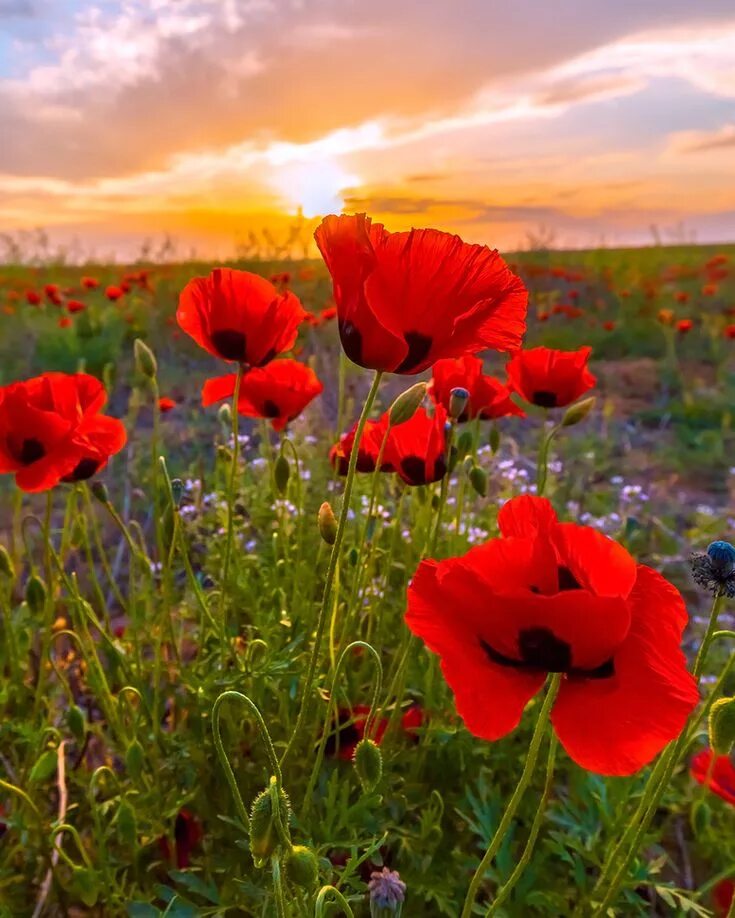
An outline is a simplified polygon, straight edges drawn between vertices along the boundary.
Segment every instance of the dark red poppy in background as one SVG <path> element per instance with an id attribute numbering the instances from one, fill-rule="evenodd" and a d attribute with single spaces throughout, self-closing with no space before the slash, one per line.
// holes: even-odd
<path id="1" fill-rule="evenodd" d="M 93 277 L 89 276 L 83 276 L 81 279 L 81 285 L 86 289 L 95 289 L 100 286 L 100 281 Z"/>
<path id="2" fill-rule="evenodd" d="M 47 490 L 62 481 L 70 482 L 88 479 L 103 467 L 110 457 L 119 451 L 126 442 L 125 428 L 120 421 L 99 413 L 108 398 L 102 383 L 87 374 L 46 373 L 41 376 L 0 388 L 0 473 L 15 473 L 17 486 L 28 492 Z"/>
<path id="3" fill-rule="evenodd" d="M 203 829 L 198 820 L 187 809 L 182 809 L 177 815 L 174 826 L 174 852 L 176 865 L 179 870 L 187 869 L 191 863 L 191 857 L 200 844 L 203 837 Z M 172 854 L 171 847 L 167 838 L 163 837 L 158 841 L 163 857 L 167 860 L 172 860 Z"/>
<path id="4" fill-rule="evenodd" d="M 26 292 L 26 299 L 29 305 L 37 306 L 41 304 L 42 299 L 40 295 L 36 291 L 30 290 Z"/>
<path id="5" fill-rule="evenodd" d="M 275 430 L 281 430 L 299 415 L 309 403 L 323 391 L 323 385 L 312 369 L 297 361 L 289 359 L 274 360 L 263 368 L 250 370 L 242 378 L 238 402 L 239 413 L 249 417 L 270 419 Z M 207 406 L 233 396 L 236 382 L 236 373 L 205 381 L 202 393 L 203 405 Z"/>
<path id="6" fill-rule="evenodd" d="M 478 417 L 485 419 L 494 419 L 512 415 L 524 417 L 526 413 L 512 401 L 508 387 L 495 377 L 483 374 L 483 361 L 477 357 L 468 355 L 460 358 L 439 360 L 434 364 L 429 392 L 434 402 L 442 405 L 449 410 L 452 389 L 459 387 L 469 391 L 469 399 L 465 409 L 457 420 L 463 422 Z"/>
<path id="7" fill-rule="evenodd" d="M 713 753 L 711 749 L 705 749 L 698 753 L 691 762 L 691 774 L 698 783 L 707 785 L 711 791 L 729 803 L 735 806 L 735 766 L 728 755 L 721 755 L 716 758 L 710 777 L 709 771 Z"/>
<path id="8" fill-rule="evenodd" d="M 712 894 L 714 909 L 715 907 L 715 914 L 724 918 L 728 915 L 728 912 L 735 896 L 735 880 L 730 879 L 726 879 L 719 882 L 715 887 Z"/>
<path id="9" fill-rule="evenodd" d="M 353 709 L 345 708 L 340 708 L 337 713 L 337 724 L 336 729 L 327 739 L 325 746 L 325 752 L 329 756 L 348 761 L 352 759 L 356 746 L 365 736 L 365 729 L 370 711 L 370 707 L 366 705 L 356 705 Z M 388 726 L 388 720 L 384 718 L 372 723 L 370 738 L 379 746 Z"/>
<path id="10" fill-rule="evenodd" d="M 375 471 L 382 443 L 388 428 L 388 414 L 387 412 L 378 420 L 368 420 L 364 427 L 356 462 L 356 471 L 362 473 L 371 473 Z M 329 454 L 330 461 L 340 475 L 347 475 L 350 458 L 355 438 L 357 423 L 344 436 L 332 447 Z M 380 471 L 393 471 L 385 461 L 385 450 Z"/>
<path id="11" fill-rule="evenodd" d="M 168 397 L 161 397 L 158 401 L 158 408 L 161 413 L 167 413 L 173 410 L 177 405 L 176 401 Z"/>
<path id="12" fill-rule="evenodd" d="M 124 291 L 119 286 L 115 285 L 110 285 L 106 287 L 105 292 L 106 297 L 111 301 L 114 302 L 120 299 L 124 295 Z"/>
<path id="13" fill-rule="evenodd" d="M 443 406 L 437 405 L 431 417 L 424 408 L 420 406 L 411 419 L 390 429 L 384 455 L 390 469 L 396 471 L 406 484 L 413 486 L 428 484 L 440 480 L 447 472 L 447 445 L 446 436 L 447 414 Z"/>
<path id="14" fill-rule="evenodd" d="M 419 373 L 441 358 L 457 357 L 489 348 L 510 352 L 519 348 L 525 331 L 527 292 L 521 280 L 513 274 L 498 253 L 484 246 L 466 244 L 457 236 L 431 229 L 391 233 L 364 214 L 326 217 L 315 231 L 316 241 L 332 278 L 341 342 L 347 357 L 363 367 L 408 375 Z"/>
<path id="15" fill-rule="evenodd" d="M 86 305 L 82 301 L 74 299 L 69 299 L 66 304 L 66 307 L 69 313 L 74 313 L 82 311 L 86 309 Z"/>
<path id="16" fill-rule="evenodd" d="M 564 351 L 541 347 L 520 351 L 513 356 L 506 368 L 510 387 L 529 403 L 545 408 L 564 407 L 575 401 L 596 384 L 596 378 L 588 369 L 587 364 L 591 351 L 591 347 L 582 347 L 575 351 Z"/>
<path id="17" fill-rule="evenodd" d="M 279 291 L 267 280 L 255 274 L 226 268 L 216 268 L 206 277 L 198 277 L 189 282 L 180 295 L 177 318 L 180 327 L 208 352 L 219 358 L 244 364 L 250 367 L 262 367 L 281 353 L 292 348 L 296 340 L 298 327 L 307 315 L 297 298 L 290 290 Z"/>
<path id="18" fill-rule="evenodd" d="M 688 333 L 692 329 L 694 324 L 691 319 L 682 319 L 677 321 L 676 326 L 677 332 L 683 335 Z"/>
<path id="19" fill-rule="evenodd" d="M 583 767 L 606 776 L 636 773 L 681 732 L 699 697 L 679 644 L 688 616 L 680 593 L 657 572 L 635 562 L 624 548 L 590 527 L 559 522 L 549 500 L 524 495 L 506 502 L 497 518 L 501 535 L 455 559 L 422 562 L 408 590 L 407 624 L 441 659 L 442 671 L 455 696 L 457 710 L 472 734 L 496 741 L 517 727 L 527 702 L 541 689 L 550 671 L 565 674 L 551 716 L 554 729 L 571 758 Z"/>

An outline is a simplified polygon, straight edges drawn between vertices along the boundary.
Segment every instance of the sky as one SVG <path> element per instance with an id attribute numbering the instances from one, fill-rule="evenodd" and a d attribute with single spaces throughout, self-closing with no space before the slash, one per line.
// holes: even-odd
<path id="1" fill-rule="evenodd" d="M 177 253 L 213 258 L 246 251 L 254 238 L 263 251 L 307 240 L 320 214 L 364 211 L 393 230 L 432 225 L 507 251 L 542 244 L 566 247 L 684 241 L 735 241 L 735 7 L 730 0 L 393 0 L 0 0 L 0 233 L 30 242 L 39 226 L 68 253 L 131 258 L 147 239 L 157 253 L 168 233 Z"/>

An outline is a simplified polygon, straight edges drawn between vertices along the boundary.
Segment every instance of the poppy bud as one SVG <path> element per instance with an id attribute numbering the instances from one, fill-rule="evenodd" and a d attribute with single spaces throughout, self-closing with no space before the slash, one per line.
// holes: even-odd
<path id="1" fill-rule="evenodd" d="M 0 545 L 0 576 L 4 577 L 11 581 L 15 580 L 15 572 L 12 560 L 6 548 Z"/>
<path id="2" fill-rule="evenodd" d="M 422 402 L 426 394 L 427 386 L 426 382 L 420 382 L 415 384 L 401 394 L 395 399 L 388 412 L 389 422 L 389 426 L 395 426 L 409 421 L 415 414 Z"/>
<path id="3" fill-rule="evenodd" d="M 469 430 L 464 430 L 459 436 L 456 441 L 456 447 L 458 458 L 463 458 L 471 451 L 473 440 L 473 433 Z"/>
<path id="4" fill-rule="evenodd" d="M 184 485 L 181 479 L 177 478 L 171 480 L 170 484 L 174 504 L 177 510 L 180 506 L 184 491 Z"/>
<path id="5" fill-rule="evenodd" d="M 274 483 L 279 494 L 284 495 L 286 492 L 290 475 L 290 465 L 286 456 L 281 453 L 277 457 L 274 464 Z"/>
<path id="6" fill-rule="evenodd" d="M 78 743 L 82 743 L 84 739 L 86 730 L 86 723 L 84 713 L 78 706 L 74 704 L 67 710 L 67 723 L 72 734 Z"/>
<path id="7" fill-rule="evenodd" d="M 152 350 L 139 338 L 134 341 L 134 353 L 136 368 L 140 373 L 150 379 L 154 379 L 157 374 L 157 362 Z"/>
<path id="8" fill-rule="evenodd" d="M 109 504 L 109 497 L 107 488 L 101 481 L 95 481 L 91 484 L 90 489 L 92 494 L 98 501 L 104 505 Z"/>
<path id="9" fill-rule="evenodd" d="M 285 868 L 287 876 L 294 885 L 305 888 L 312 888 L 318 883 L 319 869 L 317 857 L 307 846 L 298 845 L 293 847 L 287 857 Z"/>
<path id="10" fill-rule="evenodd" d="M 218 413 L 218 420 L 228 433 L 232 425 L 232 413 L 230 404 L 226 402 L 220 406 Z"/>
<path id="11" fill-rule="evenodd" d="M 256 797 L 251 809 L 250 824 L 250 848 L 254 863 L 257 868 L 263 867 L 277 847 L 279 843 L 274 817 L 271 789 L 267 788 Z M 290 812 L 290 805 L 288 797 L 283 789 L 279 789 L 279 810 L 281 821 L 285 828 L 288 823 Z"/>
<path id="12" fill-rule="evenodd" d="M 138 740 L 134 738 L 128 747 L 125 756 L 125 764 L 128 772 L 132 779 L 136 782 L 140 781 L 145 761 L 145 754 L 142 746 Z"/>
<path id="13" fill-rule="evenodd" d="M 497 453 L 500 445 L 500 433 L 497 427 L 493 426 L 490 432 L 489 440 L 489 444 L 493 455 Z"/>
<path id="14" fill-rule="evenodd" d="M 707 833 L 711 825 L 711 810 L 707 802 L 700 799 L 693 804 L 690 817 L 691 825 L 696 838 L 700 838 Z"/>
<path id="15" fill-rule="evenodd" d="M 25 599 L 32 612 L 37 613 L 41 611 L 45 604 L 47 593 L 46 586 L 41 578 L 34 574 L 29 579 L 26 585 L 25 595 Z"/>
<path id="16" fill-rule="evenodd" d="M 336 540 L 338 525 L 335 515 L 329 503 L 325 501 L 322 504 L 318 512 L 318 526 L 321 537 L 328 545 L 334 545 Z"/>
<path id="17" fill-rule="evenodd" d="M 482 497 L 486 497 L 487 493 L 488 478 L 484 469 L 477 465 L 473 465 L 469 472 L 469 480 L 476 493 Z"/>
<path id="18" fill-rule="evenodd" d="M 715 755 L 729 755 L 730 751 L 735 743 L 735 697 L 717 699 L 712 706 L 708 720 L 708 729 L 710 745 Z"/>
<path id="19" fill-rule="evenodd" d="M 382 755 L 376 743 L 372 739 L 362 738 L 356 746 L 353 756 L 354 767 L 364 791 L 369 792 L 373 790 L 381 780 L 382 774 Z"/>
<path id="20" fill-rule="evenodd" d="M 468 403 L 470 395 L 469 391 L 465 388 L 459 387 L 451 388 L 448 413 L 450 418 L 455 420 L 461 417 Z"/>
<path id="21" fill-rule="evenodd" d="M 585 419 L 594 406 L 596 399 L 593 395 L 572 405 L 566 411 L 561 421 L 562 426 L 567 427 L 575 425 Z"/>

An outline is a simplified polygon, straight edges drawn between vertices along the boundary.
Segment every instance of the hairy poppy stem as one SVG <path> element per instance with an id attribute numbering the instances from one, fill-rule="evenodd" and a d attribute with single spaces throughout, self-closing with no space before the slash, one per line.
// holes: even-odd
<path id="1" fill-rule="evenodd" d="M 354 913 L 344 896 L 335 886 L 328 885 L 321 888 L 317 896 L 314 914 L 315 918 L 324 918 L 328 914 L 332 912 L 330 908 L 328 912 L 328 897 L 331 895 L 348 918 L 354 918 Z"/>
<path id="2" fill-rule="evenodd" d="M 372 384 L 364 404 L 357 426 L 349 462 L 336 536 L 331 552 L 312 650 L 308 666 L 305 684 L 297 720 L 287 746 L 281 759 L 281 767 L 296 742 L 310 707 L 311 696 L 330 604 L 337 565 L 345 531 L 360 444 L 365 426 L 382 378 L 382 371 L 376 371 Z"/>
<path id="3" fill-rule="evenodd" d="M 537 496 L 544 496 L 547 481 L 548 471 L 548 455 L 551 443 L 560 429 L 560 425 L 555 425 L 547 434 L 545 433 L 540 445 L 537 468 Z"/>
<path id="4" fill-rule="evenodd" d="M 690 736 L 685 728 L 676 741 L 670 744 L 651 773 L 638 806 L 626 829 L 612 853 L 596 885 L 595 890 L 601 890 L 613 871 L 622 852 L 628 848 L 618 868 L 613 875 L 606 893 L 593 914 L 593 918 L 604 915 L 617 896 L 645 834 L 682 754 L 687 747 Z M 717 623 L 725 597 L 719 593 L 714 600 L 707 630 L 700 646 L 693 669 L 694 678 L 699 682 L 704 668 L 707 654 L 717 630 Z M 694 715 L 694 724 L 699 723 L 703 712 Z M 709 710 L 711 703 L 704 708 Z"/>
<path id="5" fill-rule="evenodd" d="M 542 741 L 561 682 L 562 673 L 553 673 L 531 739 L 523 771 L 513 794 L 507 805 L 495 834 L 473 877 L 469 887 L 461 914 L 461 918 L 470 918 L 479 889 L 486 872 L 500 848 L 523 797 L 531 781 Z"/>
<path id="6" fill-rule="evenodd" d="M 238 408 L 239 396 L 244 370 L 243 365 L 239 364 L 236 378 L 232 404 L 232 424 L 233 446 L 227 496 L 227 529 L 225 551 L 220 588 L 219 611 L 218 616 L 222 649 L 223 654 L 226 640 L 226 632 L 225 605 L 232 550 L 234 531 L 234 513 L 235 487 L 239 458 L 239 415 Z"/>

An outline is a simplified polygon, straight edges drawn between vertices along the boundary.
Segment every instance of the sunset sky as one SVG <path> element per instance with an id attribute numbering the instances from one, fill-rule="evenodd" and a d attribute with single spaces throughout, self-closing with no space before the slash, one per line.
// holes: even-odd
<path id="1" fill-rule="evenodd" d="M 0 233 L 46 227 L 55 243 L 75 244 L 79 252 L 130 257 L 143 238 L 174 234 L 182 253 L 194 247 L 206 257 L 226 256 L 249 230 L 266 228 L 281 240 L 300 204 L 307 218 L 331 212 L 364 210 L 393 229 L 433 225 L 507 250 L 528 245 L 528 234 L 565 246 L 651 242 L 653 225 L 664 239 L 735 240 L 735 5 L 726 0 L 369 0 L 0 0 Z"/>

